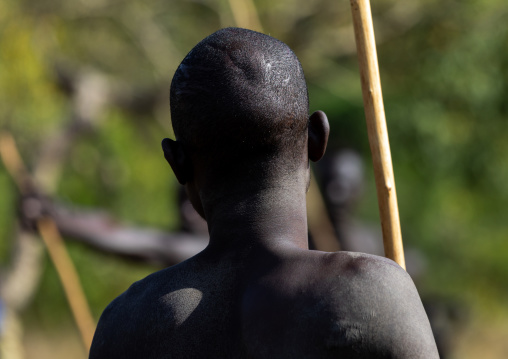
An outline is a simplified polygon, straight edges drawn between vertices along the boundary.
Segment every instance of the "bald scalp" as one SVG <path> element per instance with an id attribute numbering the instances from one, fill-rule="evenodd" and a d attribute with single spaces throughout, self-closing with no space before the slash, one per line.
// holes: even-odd
<path id="1" fill-rule="evenodd" d="M 204 39 L 190 51 L 178 68 L 173 78 L 170 94 L 172 123 L 177 139 L 192 149 L 212 158 L 225 157 L 233 158 L 237 157 L 246 160 L 250 157 L 274 158 L 278 157 L 286 159 L 295 157 L 304 144 L 308 123 L 308 95 L 303 70 L 296 56 L 287 45 L 269 36 L 249 30 L 236 28 L 227 28 L 218 31 Z"/>

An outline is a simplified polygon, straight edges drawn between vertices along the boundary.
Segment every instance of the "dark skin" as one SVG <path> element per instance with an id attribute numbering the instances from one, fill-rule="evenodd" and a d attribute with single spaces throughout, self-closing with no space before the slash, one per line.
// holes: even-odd
<path id="1" fill-rule="evenodd" d="M 310 175 L 309 160 L 317 161 L 324 155 L 329 131 L 328 120 L 322 111 L 310 115 L 307 145 L 299 149 L 301 160 L 297 170 L 288 175 L 274 171 L 265 173 L 261 182 L 237 177 L 220 194 L 215 192 L 222 187 L 206 165 L 180 142 L 167 139 L 163 141 L 164 154 L 180 183 L 184 184 L 194 206 L 209 224 L 210 242 L 207 248 L 189 260 L 155 273 L 135 284 L 108 306 L 101 318 L 91 349 L 90 358 L 369 358 L 439 358 L 429 323 L 414 285 L 407 273 L 391 260 L 371 255 L 344 252 L 328 253 L 308 250 L 305 198 Z"/>

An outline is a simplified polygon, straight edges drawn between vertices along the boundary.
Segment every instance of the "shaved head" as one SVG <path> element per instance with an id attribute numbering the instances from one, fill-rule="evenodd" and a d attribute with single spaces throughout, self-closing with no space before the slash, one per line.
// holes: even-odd
<path id="1" fill-rule="evenodd" d="M 251 158 L 256 159 L 282 158 L 286 161 L 297 156 L 305 142 L 308 123 L 308 96 L 303 70 L 296 56 L 287 45 L 269 36 L 249 30 L 236 28 L 227 28 L 218 31 L 204 39 L 192 49 L 179 66 L 172 81 L 170 94 L 172 122 L 176 138 L 193 151 L 198 152 L 205 156 L 247 160 Z"/>

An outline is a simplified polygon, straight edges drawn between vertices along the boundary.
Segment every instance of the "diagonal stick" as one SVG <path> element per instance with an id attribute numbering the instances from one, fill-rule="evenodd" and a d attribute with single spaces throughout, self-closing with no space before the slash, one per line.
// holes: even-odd
<path id="1" fill-rule="evenodd" d="M 369 0 L 351 0 L 351 4 L 361 79 L 363 96 L 367 127 L 373 162 L 378 199 L 383 237 L 385 256 L 397 262 L 401 267 L 405 268 L 405 264 L 399 218 L 394 178 L 383 102 L 374 34 L 372 18 Z"/>
<path id="2" fill-rule="evenodd" d="M 74 265 L 68 253 L 54 221 L 49 217 L 37 219 L 37 228 L 47 248 L 49 254 L 55 266 L 58 275 L 60 279 L 83 342 L 87 351 L 90 347 L 95 329 L 95 324 L 76 270 Z M 8 132 L 0 132 L 0 157 L 4 163 L 6 169 L 17 185 L 22 195 L 28 195 L 35 186 L 22 160 L 13 137 Z"/>

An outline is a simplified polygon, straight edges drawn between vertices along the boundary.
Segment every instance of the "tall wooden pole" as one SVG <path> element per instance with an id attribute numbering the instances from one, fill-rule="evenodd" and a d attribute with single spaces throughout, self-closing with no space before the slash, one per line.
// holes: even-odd
<path id="1" fill-rule="evenodd" d="M 361 79 L 367 127 L 373 162 L 378 199 L 383 237 L 385 256 L 393 260 L 405 269 L 405 263 L 400 226 L 398 209 L 392 163 L 383 102 L 374 34 L 372 18 L 369 0 L 351 0 L 351 4 Z"/>

